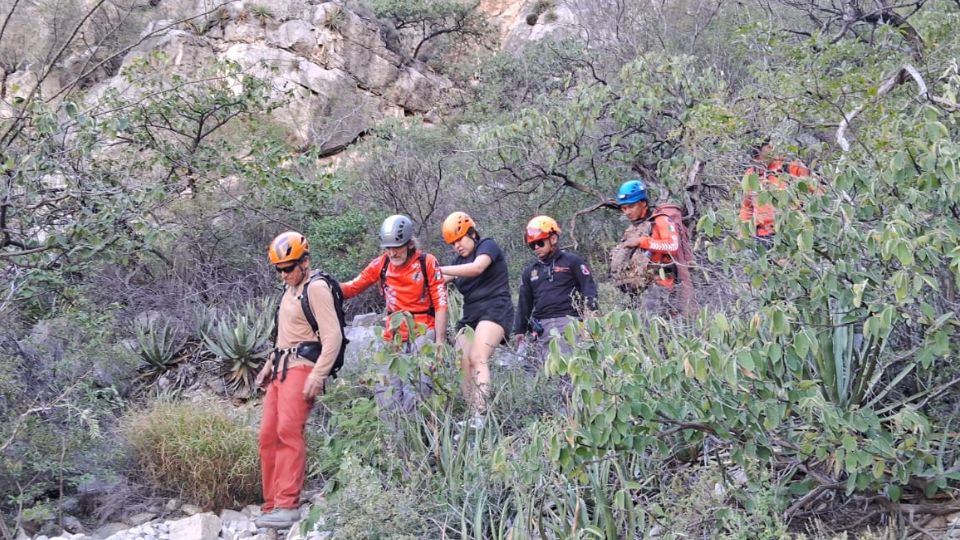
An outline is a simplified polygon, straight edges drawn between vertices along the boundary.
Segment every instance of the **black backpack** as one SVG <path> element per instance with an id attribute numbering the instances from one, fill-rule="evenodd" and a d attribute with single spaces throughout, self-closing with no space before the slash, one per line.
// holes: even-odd
<path id="1" fill-rule="evenodd" d="M 319 330 L 318 324 L 313 314 L 310 306 L 308 292 L 310 283 L 315 279 L 323 279 L 331 290 L 335 309 L 339 324 L 342 339 L 340 349 L 328 376 L 335 379 L 338 372 L 343 366 L 346 347 L 349 342 L 345 334 L 345 316 L 343 308 L 344 297 L 340 286 L 337 280 L 328 274 L 319 270 L 313 270 L 307 282 L 303 287 L 303 292 L 300 298 L 302 311 L 315 336 Z M 315 362 L 319 358 L 321 351 L 321 343 L 317 341 L 308 341 L 298 344 L 296 353 L 300 356 Z M 275 347 L 278 334 L 280 302 L 286 291 L 285 287 L 278 300 L 273 330 L 271 338 Z M 285 358 L 281 379 L 285 378 L 286 366 Z M 279 358 L 279 350 L 274 357 Z M 273 371 L 276 373 L 276 364 Z"/>

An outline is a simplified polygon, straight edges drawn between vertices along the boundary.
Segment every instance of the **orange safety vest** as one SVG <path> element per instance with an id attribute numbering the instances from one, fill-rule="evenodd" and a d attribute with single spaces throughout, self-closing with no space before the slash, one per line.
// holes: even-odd
<path id="1" fill-rule="evenodd" d="M 741 221 L 746 222 L 754 221 L 756 229 L 756 236 L 761 237 L 768 237 L 775 234 L 775 207 L 771 204 L 757 204 L 755 192 L 745 192 L 739 215 Z M 784 161 L 780 159 L 773 159 L 765 166 L 752 166 L 747 169 L 745 176 L 755 174 L 759 176 L 761 189 L 782 189 L 786 187 L 784 175 Z M 798 159 L 786 165 L 786 173 L 791 177 L 803 177 L 811 175 L 809 169 Z"/>

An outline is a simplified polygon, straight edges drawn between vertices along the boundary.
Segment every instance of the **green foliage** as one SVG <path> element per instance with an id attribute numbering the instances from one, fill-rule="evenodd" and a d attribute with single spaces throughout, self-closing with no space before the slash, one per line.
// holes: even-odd
<path id="1" fill-rule="evenodd" d="M 657 319 L 645 324 L 634 313 L 614 312 L 599 320 L 587 321 L 590 341 L 565 358 L 552 353 L 548 370 L 571 377 L 576 423 L 554 439 L 550 454 L 566 469 L 582 475 L 582 466 L 613 451 L 637 453 L 653 452 L 665 458 L 671 455 L 678 444 L 701 444 L 707 434 L 729 443 L 733 462 L 747 470 L 762 462 L 788 468 L 801 461 L 846 484 L 847 494 L 863 490 L 884 490 L 886 486 L 905 485 L 915 478 L 945 487 L 948 476 L 942 467 L 929 464 L 954 461 L 959 456 L 942 446 L 948 434 L 932 430 L 929 420 L 914 406 L 876 400 L 874 408 L 850 407 L 825 400 L 819 389 L 825 382 L 811 379 L 805 365 L 775 341 L 764 345 L 755 320 L 728 319 L 722 313 L 701 315 L 693 332 L 687 335 Z M 792 489 L 811 490 L 811 476 L 797 475 L 783 481 Z"/>
<path id="2" fill-rule="evenodd" d="M 423 537 L 429 529 L 427 520 L 417 505 L 419 498 L 412 488 L 392 485 L 383 481 L 375 469 L 366 466 L 355 456 L 348 454 L 342 458 L 338 483 L 343 486 L 340 492 L 321 505 L 317 514 L 325 517 L 326 525 L 333 528 L 334 538 L 343 539 L 371 540 L 375 539 L 410 540 Z M 310 529 L 313 525 L 308 523 L 306 529 Z"/>
<path id="3" fill-rule="evenodd" d="M 269 300 L 256 302 L 250 302 L 238 309 L 229 311 L 216 321 L 211 321 L 207 327 L 201 330 L 204 346 L 222 362 L 222 371 L 226 374 L 228 387 L 232 392 L 248 395 L 253 391 L 254 380 L 269 352 L 271 334 L 274 323 L 275 305 Z"/>
<path id="4" fill-rule="evenodd" d="M 3 227 L 11 232 L 0 243 L 5 266 L 18 270 L 14 300 L 39 299 L 46 308 L 52 301 L 45 284 L 72 279 L 105 263 L 128 264 L 142 256 L 157 254 L 156 247 L 164 238 L 175 234 L 174 228 L 162 226 L 171 200 L 184 192 L 201 193 L 217 185 L 209 180 L 245 170 L 236 154 L 242 149 L 221 136 L 226 126 L 272 108 L 266 85 L 230 64 L 215 64 L 197 77 L 207 77 L 200 82 L 172 73 L 175 61 L 159 53 L 135 58 L 126 68 L 123 75 L 141 88 L 140 98 L 133 100 L 109 89 L 95 108 L 66 99 L 55 107 L 38 98 L 22 104 L 23 116 L 2 122 L 0 132 L 6 134 L 0 144 L 4 156 L 0 168 L 9 180 L 3 187 L 10 211 L 5 213 Z"/>
<path id="5" fill-rule="evenodd" d="M 335 276 L 343 278 L 354 275 L 379 253 L 378 245 L 371 240 L 371 216 L 358 209 L 353 208 L 339 214 L 320 218 L 310 224 L 305 233 L 310 240 L 312 265 Z"/>
<path id="6" fill-rule="evenodd" d="M 258 19 L 261 23 L 265 23 L 270 20 L 274 19 L 274 15 L 272 11 L 267 5 L 259 4 L 254 4 L 250 9 L 254 17 Z"/>
<path id="7" fill-rule="evenodd" d="M 144 480 L 157 489 L 164 491 L 179 490 L 179 495 L 205 508 L 230 508 L 255 502 L 260 496 L 259 458 L 256 433 L 214 406 L 200 407 L 193 403 L 169 403 L 159 402 L 144 410 L 132 413 L 125 418 L 125 436 Z"/>
<path id="8" fill-rule="evenodd" d="M 137 352 L 144 364 L 141 369 L 142 374 L 149 380 L 153 380 L 178 365 L 183 359 L 180 354 L 186 343 L 186 336 L 173 324 L 160 317 L 155 317 L 145 321 L 138 321 L 135 325 Z"/>
<path id="9" fill-rule="evenodd" d="M 539 109 L 556 103 L 558 94 L 590 79 L 581 69 L 590 59 L 584 44 L 577 40 L 548 36 L 543 39 L 530 44 L 519 51 L 506 51 L 482 57 L 479 61 L 455 66 L 460 70 L 450 76 L 472 83 L 465 84 L 461 94 L 462 100 L 453 104 L 462 108 L 452 121 L 485 124 L 495 122 L 510 122 L 509 114 L 527 107 Z"/>
<path id="10" fill-rule="evenodd" d="M 419 60 L 437 60 L 432 65 L 442 70 L 447 56 L 462 52 L 467 48 L 479 46 L 491 46 L 492 33 L 485 15 L 479 8 L 479 2 L 474 0 L 365 0 L 377 17 L 390 21 L 400 33 L 400 38 L 404 53 L 411 58 Z"/>
<path id="11" fill-rule="evenodd" d="M 780 538 L 797 515 L 796 498 L 809 495 L 807 510 L 864 499 L 889 505 L 956 493 L 957 485 L 956 415 L 960 214 L 957 38 L 960 10 L 945 0 L 850 21 L 817 4 L 775 3 L 776 25 L 753 5 L 697 2 L 635 6 L 609 0 L 581 3 L 577 16 L 590 35 L 545 39 L 474 63 L 466 49 L 484 43 L 492 33 L 472 2 L 370 0 L 389 47 L 455 75 L 438 124 L 415 118 L 374 127 L 336 169 L 325 168 L 318 150 L 292 151 L 268 116 L 270 87 L 227 63 L 208 67 L 194 80 L 173 74 L 173 61 L 162 54 L 131 57 L 123 74 L 144 90 L 134 102 L 108 90 L 98 107 L 69 97 L 57 104 L 12 98 L 21 113 L 0 121 L 4 205 L 0 258 L 18 321 L 31 322 L 73 310 L 93 288 L 92 274 L 128 293 L 108 299 L 133 314 L 143 313 L 143 285 L 195 276 L 191 287 L 149 296 L 218 305 L 264 296 L 262 247 L 277 227 L 296 228 L 310 235 L 316 266 L 349 277 L 377 252 L 372 233 L 383 214 L 411 214 L 426 248 L 436 241 L 438 221 L 451 210 L 467 210 L 506 251 L 513 270 L 530 257 L 519 228 L 532 214 L 552 213 L 564 224 L 564 238 L 596 265 L 624 226 L 619 215 L 578 211 L 604 207 L 624 178 L 643 177 L 657 200 L 676 200 L 697 223 L 698 287 L 709 308 L 692 320 L 643 320 L 637 313 L 612 311 L 584 326 L 587 339 L 562 359 L 555 351 L 544 376 L 529 379 L 495 365 L 491 408 L 482 430 L 464 431 L 459 369 L 450 350 L 428 347 L 420 356 L 375 355 L 397 375 L 433 374 L 438 392 L 413 414 L 383 426 L 365 387 L 372 375 L 328 389 L 329 421 L 311 448 L 311 475 L 336 478 L 337 490 L 324 508 L 343 537 L 588 538 L 640 537 L 655 526 L 689 537 Z M 19 334 L 0 343 L 0 413 L 14 420 L 0 425 L 4 503 L 44 511 L 62 473 L 67 490 L 96 450 L 124 391 L 104 376 L 89 377 L 79 366 L 126 361 L 109 335 L 86 328 L 74 339 L 83 350 L 21 350 Z M 193 471 L 165 454 L 150 460 L 175 473 L 156 481 L 178 486 L 198 477 L 250 488 L 246 495 L 216 494 L 208 483 L 193 490 L 230 502 L 256 497 L 254 437 L 222 424 L 202 442 L 187 440 L 198 429 L 156 413 L 175 428 L 141 446 L 153 453 L 167 438 L 194 452 L 190 466 L 234 451 L 248 467 L 237 483 L 218 467 Z M 757 196 L 777 207 L 777 236 L 771 249 L 757 249 L 735 211 L 743 189 L 760 192 L 756 177 L 740 179 L 750 145 L 769 134 L 781 155 L 803 157 L 816 176 Z M 237 314 L 207 337 L 246 371 L 259 364 L 256 330 L 216 338 L 242 327 Z M 165 370 L 171 354 L 152 333 L 150 369 Z M 115 323 L 101 304 L 84 310 L 93 324 L 109 329 Z M 352 16 L 338 8 L 321 24 L 337 30 Z M 268 8 L 254 6 L 245 15 L 272 18 Z M 568 378 L 573 391 L 567 400 L 558 374 Z M 55 459 L 68 447 L 85 457 Z M 540 16 L 549 5 L 545 1 L 530 6 Z"/>
<path id="12" fill-rule="evenodd" d="M 352 456 L 364 463 L 378 466 L 384 463 L 383 446 L 385 437 L 383 424 L 378 417 L 376 404 L 370 395 L 359 395 L 351 388 L 341 384 L 327 384 L 321 404 L 330 411 L 326 423 L 316 431 L 309 431 L 310 439 L 308 446 L 308 472 L 311 477 L 321 477 L 336 482 L 343 462 L 348 456 Z"/>
<path id="13" fill-rule="evenodd" d="M 524 206 L 528 216 L 546 211 L 560 217 L 562 224 L 576 207 L 608 202 L 624 179 L 641 175 L 652 191 L 655 201 L 671 200 L 692 208 L 694 218 L 700 211 L 692 199 L 703 205 L 714 197 L 700 186 L 688 186 L 688 173 L 696 160 L 704 161 L 724 149 L 726 133 L 739 125 L 734 111 L 724 100 L 729 89 L 717 71 L 698 68 L 693 58 L 649 54 L 623 66 L 615 83 L 558 88 L 550 97 L 555 103 L 548 107 L 522 109 L 514 113 L 510 121 L 491 126 L 478 134 L 479 162 L 478 182 L 489 187 L 491 200 L 519 193 L 526 195 L 515 202 Z M 606 256 L 595 225 L 572 240 L 583 242 L 582 254 L 590 260 L 604 260 Z M 570 191 L 566 205 L 554 202 L 563 191 Z M 719 148 L 707 147 L 718 142 Z"/>
<path id="14" fill-rule="evenodd" d="M 115 309 L 106 308 L 96 313 L 73 309 L 62 311 L 60 318 L 41 321 L 20 343 L 18 348 L 9 348 L 8 336 L 0 334 L 0 398 L 0 465 L 0 515 L 16 518 L 18 513 L 33 509 L 36 518 L 46 509 L 56 508 L 56 497 L 71 495 L 86 477 L 109 478 L 122 459 L 110 437 L 116 417 L 125 405 L 124 393 L 135 373 L 137 360 L 130 351 L 114 342 Z"/>

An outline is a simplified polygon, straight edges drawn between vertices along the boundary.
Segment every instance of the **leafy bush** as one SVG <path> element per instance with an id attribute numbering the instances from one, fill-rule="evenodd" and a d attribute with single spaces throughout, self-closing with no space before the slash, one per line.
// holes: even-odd
<path id="1" fill-rule="evenodd" d="M 133 455 L 138 470 L 145 481 L 158 490 L 168 492 L 172 489 L 179 489 L 179 495 L 206 508 L 229 508 L 252 503 L 258 500 L 260 492 L 260 474 L 257 436 L 254 431 L 212 406 L 199 406 L 194 403 L 170 403 L 158 402 L 144 410 L 132 413 L 125 418 L 125 436 Z"/>
<path id="2" fill-rule="evenodd" d="M 412 488 L 392 485 L 384 481 L 376 470 L 363 464 L 357 457 L 348 454 L 343 457 L 338 478 L 342 487 L 341 491 L 319 506 L 312 516 L 313 521 L 324 515 L 327 526 L 332 526 L 335 539 L 375 540 L 379 539 L 402 540 L 412 540 L 429 536 L 428 518 L 418 505 L 420 498 Z"/>
<path id="3" fill-rule="evenodd" d="M 116 327 L 113 308 L 94 312 L 72 308 L 62 311 L 59 318 L 37 322 L 28 336 L 17 342 L 5 336 L 0 337 L 0 416 L 0 471 L 0 518 L 10 515 L 15 519 L 42 516 L 46 510 L 58 506 L 56 499 L 72 495 L 86 478 L 111 478 L 122 458 L 111 438 L 116 419 L 124 405 L 129 382 L 136 376 L 137 359 L 127 348 L 114 342 L 113 332 Z"/>
<path id="4" fill-rule="evenodd" d="M 848 407 L 825 399 L 820 387 L 830 382 L 810 379 L 803 363 L 789 357 L 797 353 L 775 342 L 762 349 L 756 342 L 757 320 L 729 320 L 721 314 L 702 316 L 689 336 L 660 320 L 642 322 L 636 313 L 616 312 L 587 324 L 591 339 L 565 358 L 553 350 L 548 367 L 552 372 L 571 377 L 576 422 L 556 436 L 550 452 L 566 470 L 575 471 L 610 452 L 653 453 L 669 460 L 680 445 L 701 444 L 707 436 L 718 438 L 729 449 L 732 462 L 748 471 L 761 462 L 779 470 L 800 468 L 780 481 L 795 494 L 805 494 L 826 483 L 842 484 L 847 496 L 859 491 L 887 493 L 892 500 L 898 500 L 904 486 L 921 481 L 930 497 L 957 475 L 947 470 L 960 456 L 944 445 L 949 436 L 909 403 L 874 401 L 872 407 Z"/>
<path id="5" fill-rule="evenodd" d="M 354 275 L 379 253 L 372 233 L 371 223 L 377 222 L 379 216 L 368 215 L 357 209 L 349 209 L 340 214 L 317 219 L 306 229 L 306 234 L 311 244 L 311 267 L 319 269 L 347 280 Z"/>
<path id="6" fill-rule="evenodd" d="M 354 456 L 364 463 L 379 467 L 384 461 L 384 427 L 377 415 L 377 408 L 372 396 L 342 384 L 327 384 L 319 405 L 330 412 L 325 424 L 314 429 L 308 430 L 308 472 L 311 477 L 319 477 L 335 482 L 344 459 L 348 456 Z"/>

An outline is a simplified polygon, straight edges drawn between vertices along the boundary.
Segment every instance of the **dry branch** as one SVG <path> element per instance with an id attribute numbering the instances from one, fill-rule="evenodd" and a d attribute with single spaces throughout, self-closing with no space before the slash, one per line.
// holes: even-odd
<path id="1" fill-rule="evenodd" d="M 569 234 L 572 239 L 572 249 L 578 249 L 578 241 L 577 243 L 575 232 L 577 220 L 580 215 L 586 214 L 597 210 L 601 208 L 605 208 L 618 209 L 619 207 L 613 200 L 604 200 L 591 206 L 577 211 L 571 219 L 569 230 Z"/>
<path id="2" fill-rule="evenodd" d="M 929 99 L 929 95 L 926 84 L 918 70 L 910 64 L 906 64 L 895 72 L 895 73 L 881 84 L 877 91 L 877 99 L 881 98 L 888 94 L 892 89 L 906 81 L 907 74 L 915 80 L 919 88 L 918 96 L 924 99 Z M 850 151 L 850 144 L 846 137 L 846 132 L 853 120 L 862 113 L 867 103 L 862 103 L 849 113 L 845 114 L 836 132 L 836 141 L 845 153 Z"/>

